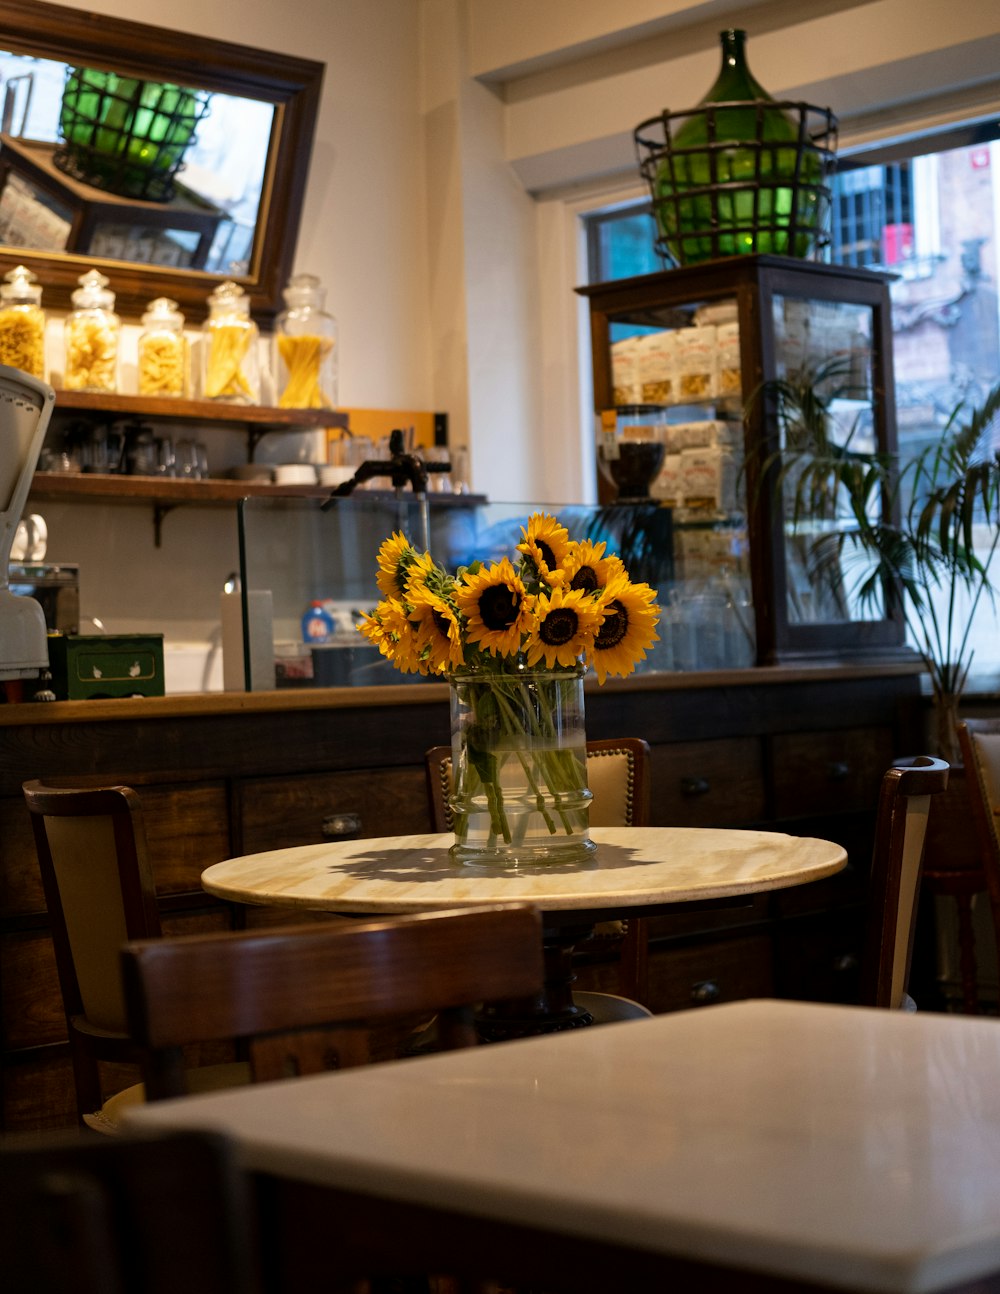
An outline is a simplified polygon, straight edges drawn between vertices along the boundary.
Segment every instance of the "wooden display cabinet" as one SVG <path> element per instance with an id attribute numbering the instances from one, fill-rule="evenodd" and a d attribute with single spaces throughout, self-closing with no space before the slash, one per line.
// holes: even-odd
<path id="1" fill-rule="evenodd" d="M 809 566 L 803 528 L 793 531 L 788 500 L 782 501 L 774 455 L 780 448 L 774 393 L 769 384 L 832 362 L 842 363 L 844 395 L 834 406 L 837 434 L 852 434 L 890 455 L 896 448 L 890 305 L 887 275 L 775 256 L 738 256 L 701 265 L 579 288 L 590 308 L 595 413 L 599 416 L 627 405 L 641 405 L 648 425 L 650 408 L 659 403 L 663 418 L 658 434 L 670 444 L 679 423 L 724 419 L 743 423 L 743 459 L 735 497 L 674 502 L 674 533 L 681 538 L 693 524 L 744 534 L 756 640 L 756 664 L 765 665 L 812 658 L 889 660 L 908 657 L 902 620 L 885 597 L 886 612 L 877 618 L 864 618 L 850 600 L 850 574 L 846 573 L 847 599 L 821 587 Z M 673 333 L 674 353 L 693 339 L 689 330 L 718 327 L 719 320 L 738 327 L 738 371 L 730 369 L 728 385 L 717 372 L 701 382 L 703 394 L 693 394 L 698 383 L 687 368 L 675 363 L 670 396 L 619 367 L 617 382 L 613 370 L 613 347 L 629 336 Z M 703 355 L 718 354 L 715 335 L 706 331 L 700 341 Z M 842 524 L 841 517 L 815 520 L 828 534 Z M 601 480 L 601 493 L 608 498 L 607 480 Z"/>

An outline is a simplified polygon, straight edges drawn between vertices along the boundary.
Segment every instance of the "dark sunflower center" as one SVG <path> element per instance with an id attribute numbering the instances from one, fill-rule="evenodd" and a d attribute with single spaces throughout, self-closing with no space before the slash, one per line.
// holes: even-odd
<path id="1" fill-rule="evenodd" d="M 520 605 L 520 597 L 505 585 L 494 585 L 484 591 L 479 600 L 479 612 L 484 625 L 488 630 L 496 632 L 510 627 L 516 620 Z"/>
<path id="2" fill-rule="evenodd" d="M 436 609 L 432 609 L 431 614 L 431 618 L 434 625 L 442 637 L 448 638 L 450 626 L 450 620 L 442 613 Z"/>
<path id="3" fill-rule="evenodd" d="M 576 612 L 569 608 L 562 608 L 551 612 L 546 616 L 539 629 L 539 636 L 542 642 L 548 645 L 559 646 L 571 641 L 575 637 L 578 627 L 578 617 Z"/>
<path id="4" fill-rule="evenodd" d="M 615 600 L 609 604 L 606 611 L 605 618 L 595 638 L 595 649 L 600 650 L 605 650 L 613 648 L 623 641 L 628 631 L 628 614 L 626 609 L 620 601 Z"/>
<path id="5" fill-rule="evenodd" d="M 536 545 L 547 568 L 551 571 L 556 565 L 556 561 L 554 553 L 550 546 L 541 539 L 536 539 Z"/>
<path id="6" fill-rule="evenodd" d="M 583 590 L 589 592 L 594 591 L 598 586 L 596 573 L 592 567 L 584 566 L 577 571 L 572 580 L 570 586 L 572 590 Z"/>

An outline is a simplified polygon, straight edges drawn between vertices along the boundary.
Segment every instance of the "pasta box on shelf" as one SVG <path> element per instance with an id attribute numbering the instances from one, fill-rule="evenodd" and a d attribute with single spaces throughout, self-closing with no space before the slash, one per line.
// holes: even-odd
<path id="1" fill-rule="evenodd" d="M 58 699 L 81 699 L 164 695 L 163 634 L 121 635 L 49 635 L 48 642 L 52 688 Z"/>

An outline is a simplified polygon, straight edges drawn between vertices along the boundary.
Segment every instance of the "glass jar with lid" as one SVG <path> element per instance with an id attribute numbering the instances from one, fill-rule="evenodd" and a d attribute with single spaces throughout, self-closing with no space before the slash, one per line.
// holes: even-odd
<path id="1" fill-rule="evenodd" d="M 93 268 L 80 276 L 78 281 L 81 286 L 72 293 L 73 309 L 65 321 L 65 340 L 66 348 L 64 382 L 66 389 L 114 393 L 117 389 L 120 320 L 114 309 L 115 295 L 108 287 L 109 279 Z"/>
<path id="2" fill-rule="evenodd" d="M 0 363 L 19 369 L 39 379 L 44 379 L 44 357 L 45 317 L 41 305 L 42 287 L 36 283 L 36 275 L 20 264 L 7 273 L 0 288 Z"/>
<path id="3" fill-rule="evenodd" d="M 278 393 L 278 406 L 284 408 L 334 408 L 337 400 L 337 322 L 324 308 L 326 292 L 315 275 L 304 273 L 292 276 L 283 294 L 287 308 L 277 317 L 274 336 L 274 370 Z"/>
<path id="4" fill-rule="evenodd" d="M 187 385 L 187 343 L 184 334 L 184 317 L 173 299 L 160 297 L 151 301 L 142 317 L 143 331 L 138 342 L 138 390 L 140 395 L 180 397 L 185 396 Z"/>
<path id="5" fill-rule="evenodd" d="M 258 347 L 259 330 L 249 314 L 249 299 L 238 284 L 228 281 L 217 287 L 208 297 L 209 315 L 204 324 L 201 351 L 202 395 L 207 399 L 249 404 L 259 404 L 260 378 Z"/>

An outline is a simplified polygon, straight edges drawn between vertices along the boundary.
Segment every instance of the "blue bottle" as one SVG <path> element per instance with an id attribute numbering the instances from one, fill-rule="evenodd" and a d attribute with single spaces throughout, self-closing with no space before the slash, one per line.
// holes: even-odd
<path id="1" fill-rule="evenodd" d="M 335 626 L 334 621 L 321 602 L 317 600 L 312 602 L 302 619 L 302 633 L 304 642 L 308 645 L 315 645 L 330 642 L 335 632 Z"/>

